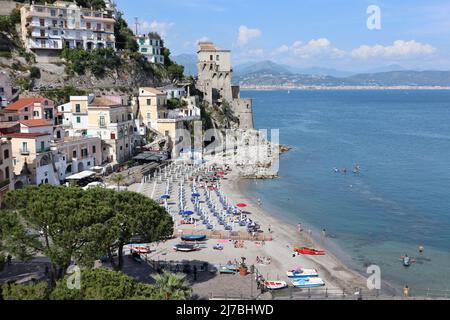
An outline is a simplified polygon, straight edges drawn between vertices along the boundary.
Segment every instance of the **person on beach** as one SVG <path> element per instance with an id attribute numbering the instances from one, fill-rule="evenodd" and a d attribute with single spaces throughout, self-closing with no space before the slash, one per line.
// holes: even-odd
<path id="1" fill-rule="evenodd" d="M 424 246 L 420 245 L 419 248 L 419 253 L 422 254 L 424 253 Z"/>
<path id="2" fill-rule="evenodd" d="M 409 289 L 408 285 L 406 285 L 403 290 L 403 293 L 404 297 L 409 297 Z"/>
<path id="3" fill-rule="evenodd" d="M 322 231 L 322 235 L 323 241 L 326 237 L 326 229 L 323 229 Z"/>
<path id="4" fill-rule="evenodd" d="M 303 232 L 302 225 L 300 222 L 297 227 L 298 228 L 298 232 L 302 232 L 302 230 Z"/>

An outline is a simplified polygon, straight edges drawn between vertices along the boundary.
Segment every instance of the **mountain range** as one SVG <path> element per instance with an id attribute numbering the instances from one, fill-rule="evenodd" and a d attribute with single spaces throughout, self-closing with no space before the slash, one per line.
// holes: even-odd
<path id="1" fill-rule="evenodd" d="M 450 87 L 450 71 L 444 71 L 426 70 L 422 71 L 414 70 L 407 70 L 399 65 L 389 65 L 384 67 L 357 72 L 346 71 L 329 68 L 317 67 L 302 68 L 279 64 L 268 60 L 263 61 L 251 62 L 238 65 L 233 68 L 233 82 L 242 86 L 290 86 L 294 87 L 311 86 L 401 86 L 435 86 Z M 197 61 L 196 55 L 184 54 L 171 58 L 176 62 L 185 66 L 185 74 L 195 76 L 197 73 L 196 65 Z"/>

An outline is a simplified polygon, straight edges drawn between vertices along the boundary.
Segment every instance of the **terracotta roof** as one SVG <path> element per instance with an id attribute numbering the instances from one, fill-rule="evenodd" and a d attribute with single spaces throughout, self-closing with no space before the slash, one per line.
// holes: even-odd
<path id="1" fill-rule="evenodd" d="M 213 51 L 217 50 L 216 46 L 211 42 L 199 42 L 198 45 L 200 49 L 200 50 Z"/>
<path id="2" fill-rule="evenodd" d="M 0 129 L 9 128 L 11 128 L 19 124 L 17 123 L 19 122 L 0 122 Z"/>
<path id="3" fill-rule="evenodd" d="M 11 104 L 6 107 L 5 110 L 19 110 L 27 106 L 32 105 L 35 103 L 41 103 L 49 99 L 32 97 L 30 98 L 24 98 L 20 99 L 14 103 Z"/>
<path id="4" fill-rule="evenodd" d="M 166 95 L 165 93 L 155 88 L 149 87 L 144 87 L 139 89 L 144 90 L 156 95 Z"/>
<path id="5" fill-rule="evenodd" d="M 89 106 L 104 107 L 110 107 L 121 106 L 121 104 L 111 100 L 104 97 L 95 97 L 93 101 L 90 104 L 89 102 Z"/>
<path id="6" fill-rule="evenodd" d="M 5 134 L 1 135 L 2 137 L 19 138 L 29 138 L 31 139 L 43 136 L 50 136 L 50 134 L 46 133 L 11 133 L 9 134 Z"/>
<path id="7" fill-rule="evenodd" d="M 28 127 L 37 127 L 48 126 L 52 126 L 54 125 L 50 122 L 44 119 L 33 119 L 29 120 L 26 120 L 20 121 L 20 124 L 24 125 Z"/>

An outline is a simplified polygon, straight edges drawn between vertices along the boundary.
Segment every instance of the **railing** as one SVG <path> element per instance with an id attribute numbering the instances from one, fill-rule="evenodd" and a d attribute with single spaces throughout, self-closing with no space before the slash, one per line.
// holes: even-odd
<path id="1" fill-rule="evenodd" d="M 9 186 L 10 182 L 10 180 L 8 179 L 5 180 L 0 182 L 0 189 L 2 189 L 7 186 Z"/>
<path id="2" fill-rule="evenodd" d="M 30 151 L 26 149 L 20 149 L 20 154 L 23 155 L 30 155 Z"/>

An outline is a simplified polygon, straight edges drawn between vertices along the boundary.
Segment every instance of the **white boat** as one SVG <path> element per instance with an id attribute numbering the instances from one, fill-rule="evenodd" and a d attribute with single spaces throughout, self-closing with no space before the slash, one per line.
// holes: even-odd
<path id="1" fill-rule="evenodd" d="M 267 289 L 272 290 L 277 290 L 285 288 L 288 286 L 286 282 L 284 281 L 264 281 L 264 285 Z"/>
<path id="2" fill-rule="evenodd" d="M 301 289 L 309 288 L 313 288 L 325 286 L 325 282 L 320 278 L 316 277 L 312 277 L 310 278 L 299 278 L 292 281 L 292 285 L 297 288 L 303 288 Z"/>
<path id="3" fill-rule="evenodd" d="M 287 276 L 290 278 L 297 278 L 314 277 L 318 277 L 318 273 L 317 270 L 313 269 L 306 269 L 301 268 L 293 270 L 287 272 Z"/>

